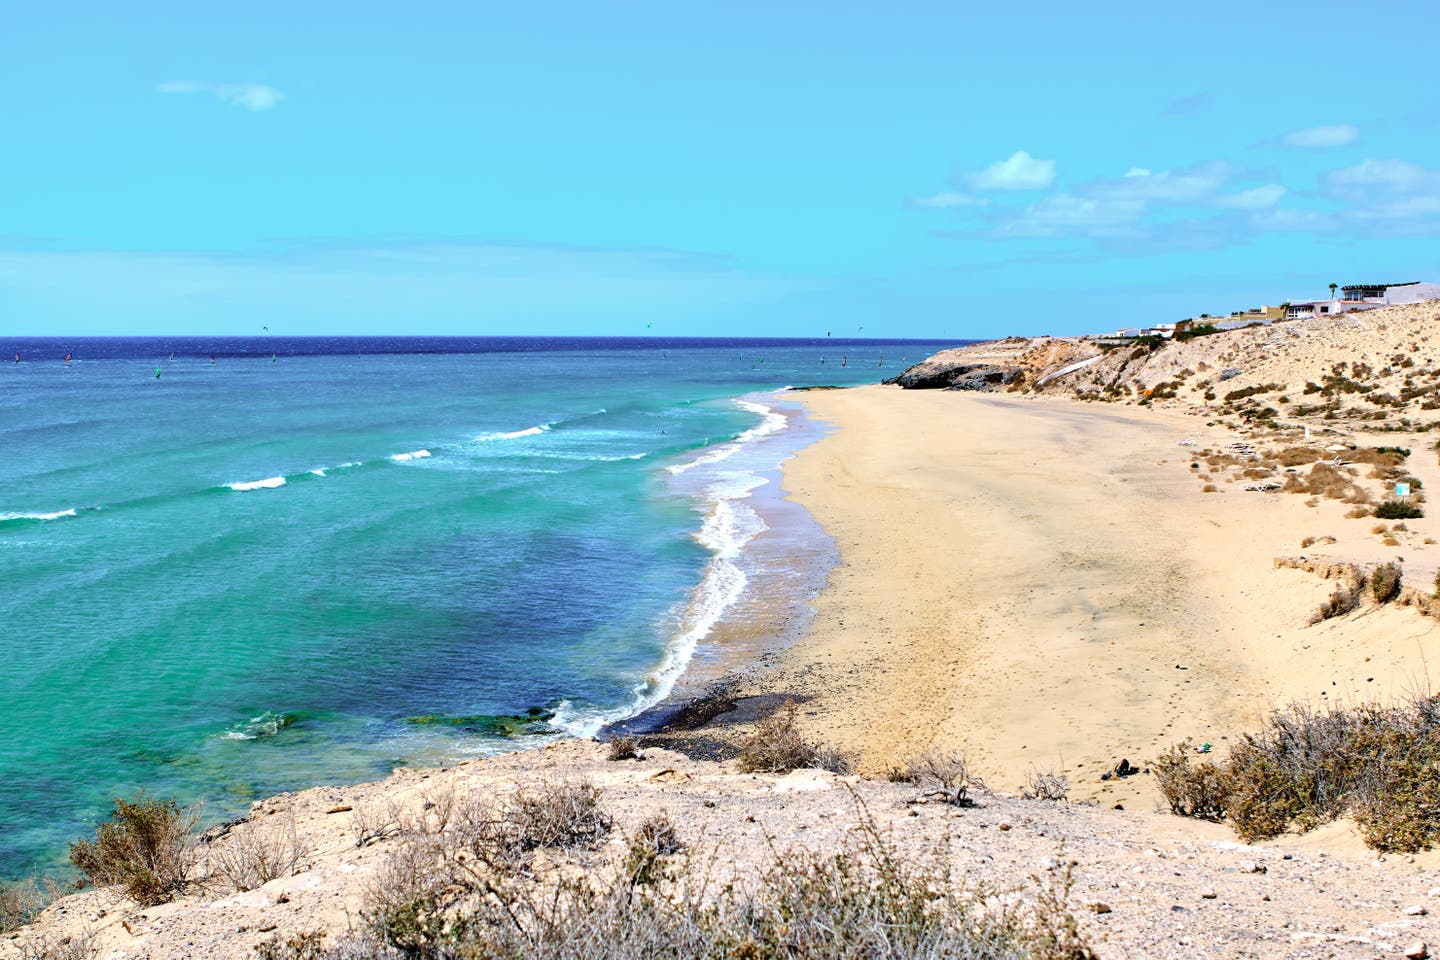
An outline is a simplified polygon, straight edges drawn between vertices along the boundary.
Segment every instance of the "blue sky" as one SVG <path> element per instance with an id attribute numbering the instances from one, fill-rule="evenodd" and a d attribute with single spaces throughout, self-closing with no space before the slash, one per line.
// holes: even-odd
<path id="1" fill-rule="evenodd" d="M 1103 330 L 1322 294 L 1330 282 L 1440 280 L 1440 92 L 1428 47 L 1440 24 L 1434 5 L 1255 4 L 591 3 L 120 3 L 0 2 L 0 334 L 343 333 L 814 335 L 865 328 L 866 335 L 956 337 Z"/>

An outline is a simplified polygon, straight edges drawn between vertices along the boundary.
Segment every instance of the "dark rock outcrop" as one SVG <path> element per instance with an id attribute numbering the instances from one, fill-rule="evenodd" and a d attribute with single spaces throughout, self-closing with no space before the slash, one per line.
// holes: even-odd
<path id="1" fill-rule="evenodd" d="M 896 384 L 906 389 L 994 390 L 1009 385 L 1022 373 L 1021 367 L 980 363 L 942 364 L 927 361 L 909 368 L 896 377 L 886 380 L 886 384 Z"/>

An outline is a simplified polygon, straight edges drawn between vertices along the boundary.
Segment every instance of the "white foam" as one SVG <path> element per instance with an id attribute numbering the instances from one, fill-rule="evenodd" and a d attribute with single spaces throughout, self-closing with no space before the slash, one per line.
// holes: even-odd
<path id="1" fill-rule="evenodd" d="M 241 740 L 253 740 L 275 735 L 293 722 L 293 718 L 288 715 L 271 711 L 266 711 L 245 721 L 236 724 L 222 734 L 222 739 Z"/>
<path id="2" fill-rule="evenodd" d="M 403 462 L 418 459 L 428 458 L 432 456 L 431 452 L 425 449 L 415 451 L 390 455 L 389 459 L 396 462 Z"/>
<path id="3" fill-rule="evenodd" d="M 677 613 L 677 625 L 660 662 L 635 689 L 631 704 L 603 713 L 581 712 L 567 701 L 558 706 L 552 724 L 576 737 L 592 737 L 608 724 L 631 717 L 664 700 L 687 669 L 698 647 L 743 595 L 749 581 L 739 562 L 748 543 L 768 528 L 757 512 L 742 501 L 755 488 L 766 481 L 753 473 L 745 472 L 722 478 L 705 489 L 711 505 L 694 539 L 712 553 L 696 586 Z"/>
<path id="4" fill-rule="evenodd" d="M 77 511 L 73 508 L 47 513 L 29 512 L 18 512 L 0 513 L 0 522 L 29 519 L 46 521 L 75 516 Z"/>
<path id="5" fill-rule="evenodd" d="M 280 487 L 285 485 L 287 481 L 282 475 L 259 480 L 226 484 L 231 489 L 238 492 L 243 492 L 261 489 L 271 489 Z"/>
<path id="6" fill-rule="evenodd" d="M 758 414 L 762 417 L 761 423 L 737 435 L 734 440 L 687 462 L 670 466 L 665 469 L 673 475 L 679 475 L 697 467 L 715 463 L 732 456 L 741 449 L 741 445 L 759 440 L 784 429 L 789 422 L 785 415 L 764 404 L 743 399 L 733 401 L 742 409 Z"/>
<path id="7" fill-rule="evenodd" d="M 478 442 L 488 442 L 510 440 L 539 435 L 551 429 L 551 424 L 543 424 L 516 431 L 488 433 L 477 435 L 473 439 Z"/>
<path id="8" fill-rule="evenodd" d="M 351 461 L 336 465 L 332 467 L 326 467 L 314 468 L 308 471 L 312 475 L 319 477 L 324 477 L 328 476 L 329 471 L 338 470 L 359 466 L 362 464 L 357 461 Z"/>
<path id="9" fill-rule="evenodd" d="M 666 467 L 666 471 L 674 475 L 680 475 L 696 467 L 718 462 L 731 456 L 739 450 L 738 444 L 730 443 L 715 449 L 692 460 L 681 464 L 677 464 Z"/>

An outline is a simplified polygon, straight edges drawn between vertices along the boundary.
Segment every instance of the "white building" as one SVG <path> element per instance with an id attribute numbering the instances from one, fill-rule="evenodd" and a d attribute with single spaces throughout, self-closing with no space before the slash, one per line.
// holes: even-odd
<path id="1" fill-rule="evenodd" d="M 1342 287 L 1342 302 L 1349 304 L 1363 304 L 1375 306 L 1412 304 L 1429 300 L 1440 299 L 1440 284 L 1416 282 L 1389 284 L 1355 284 Z"/>

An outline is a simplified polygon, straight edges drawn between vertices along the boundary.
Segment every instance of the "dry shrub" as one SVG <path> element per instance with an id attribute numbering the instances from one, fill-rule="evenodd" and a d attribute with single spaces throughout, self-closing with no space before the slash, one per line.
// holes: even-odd
<path id="1" fill-rule="evenodd" d="M 1368 517 L 1372 515 L 1370 509 L 1362 506 L 1355 506 L 1345 514 L 1345 518 L 1356 519 Z"/>
<path id="2" fill-rule="evenodd" d="M 1068 905 L 1072 879 L 1068 869 L 1024 892 L 980 885 L 953 875 L 944 851 L 931 859 L 899 854 L 865 811 L 860 829 L 849 835 L 840 849 L 825 855 L 802 849 L 777 850 L 756 881 L 735 881 L 713 889 L 708 875 L 687 858 L 673 875 L 657 875 L 653 883 L 637 884 L 621 862 L 582 871 L 554 870 L 542 877 L 506 872 L 451 872 L 440 884 L 409 871 L 397 881 L 410 889 L 373 890 L 363 911 L 368 928 L 324 954 L 328 958 L 524 958 L 536 960 L 626 960 L 630 958 L 722 960 L 892 960 L 945 957 L 960 960 L 1092 960 Z"/>
<path id="3" fill-rule="evenodd" d="M 182 810 L 173 800 L 148 799 L 142 793 L 131 803 L 117 797 L 111 819 L 97 826 L 93 841 L 81 840 L 70 844 L 69 859 L 96 885 L 122 885 L 129 896 L 142 905 L 161 903 L 171 898 L 185 886 L 196 860 L 193 833 L 198 817 L 198 812 Z"/>
<path id="4" fill-rule="evenodd" d="M 1313 463 L 1323 458 L 1326 454 L 1317 448 L 1298 446 L 1294 447 L 1287 447 L 1269 456 L 1282 467 L 1298 466 L 1304 464 Z"/>
<path id="5" fill-rule="evenodd" d="M 1183 816 L 1214 821 L 1222 820 L 1227 809 L 1229 794 L 1228 776 L 1225 770 L 1211 759 L 1198 759 L 1190 740 L 1174 745 L 1157 759 L 1153 765 L 1157 786 L 1172 813 Z"/>
<path id="6" fill-rule="evenodd" d="M 283 941 L 278 934 L 260 944 L 257 949 L 256 960 L 322 960 L 326 955 L 324 944 L 327 934 L 323 929 L 298 932 Z"/>
<path id="7" fill-rule="evenodd" d="M 1328 619 L 1341 616 L 1354 610 L 1362 601 L 1366 579 L 1362 575 L 1357 578 L 1340 583 L 1308 621 L 1311 626 Z"/>
<path id="8" fill-rule="evenodd" d="M 19 960 L 92 960 L 96 955 L 93 942 L 93 932 L 88 930 L 79 934 L 52 940 L 45 934 L 20 944 Z"/>
<path id="9" fill-rule="evenodd" d="M 0 885 L 0 933 L 4 933 L 30 922 L 48 904 L 48 899 L 38 883 L 28 879 L 14 883 Z"/>
<path id="10" fill-rule="evenodd" d="M 969 771 L 967 759 L 959 752 L 931 749 L 908 758 L 900 772 L 891 775 L 894 781 L 912 783 L 921 787 L 919 800 L 938 801 L 954 806 L 968 806 L 972 804 L 971 790 L 982 790 L 986 787 L 981 779 Z"/>
<path id="11" fill-rule="evenodd" d="M 295 874 L 310 853 L 309 845 L 298 838 L 293 811 L 287 810 L 285 814 L 261 821 L 249 820 L 237 826 L 212 845 L 209 857 L 212 872 L 225 880 L 237 891 L 252 890 L 272 880 Z"/>
<path id="12" fill-rule="evenodd" d="M 1380 565 L 1369 575 L 1369 583 L 1372 595 L 1378 603 L 1385 603 L 1391 600 L 1399 593 L 1402 583 L 1402 567 L 1397 563 L 1389 562 Z"/>
<path id="13" fill-rule="evenodd" d="M 787 700 L 781 708 L 760 722 L 751 736 L 744 741 L 738 755 L 740 769 L 745 772 L 784 773 L 799 769 L 822 769 L 845 774 L 849 769 L 848 761 L 835 750 L 805 739 L 798 730 L 797 707 L 793 700 Z"/>
<path id="14" fill-rule="evenodd" d="M 592 848 L 599 845 L 611 829 L 613 821 L 600 805 L 602 791 L 587 779 L 572 780 L 546 780 L 531 788 L 517 787 L 502 815 L 488 835 L 489 842 L 512 854 L 523 854 L 542 848 Z"/>
<path id="15" fill-rule="evenodd" d="M 632 736 L 617 736 L 611 738 L 609 742 L 607 757 L 609 761 L 619 761 L 639 758 L 638 740 Z"/>
<path id="16" fill-rule="evenodd" d="M 1042 770 L 1033 767 L 1027 772 L 1025 785 L 1021 795 L 1027 799 L 1051 801 L 1062 801 L 1068 798 L 1068 776 L 1062 773 L 1058 773 L 1052 769 Z"/>
<path id="17" fill-rule="evenodd" d="M 1282 489 L 1287 492 L 1306 494 L 1354 503 L 1364 503 L 1369 501 L 1369 494 L 1354 483 L 1350 476 L 1339 468 L 1324 462 L 1316 462 L 1307 475 L 1292 474 Z"/>
<path id="18" fill-rule="evenodd" d="M 630 839 L 624 864 L 624 870 L 632 885 L 652 885 L 665 878 L 665 858 L 679 853 L 683 848 L 673 824 L 667 814 L 662 812 L 645 820 Z"/>
<path id="19" fill-rule="evenodd" d="M 1348 814 L 1353 816 L 1367 845 L 1382 851 L 1416 851 L 1440 841 L 1440 697 L 1426 695 L 1390 704 L 1364 704 L 1356 707 L 1292 705 L 1272 712 L 1259 731 L 1246 735 L 1233 749 L 1225 764 L 1194 763 L 1188 743 L 1173 748 L 1154 765 L 1163 795 L 1176 813 L 1213 819 L 1228 816 L 1239 836 L 1249 842 L 1273 837 L 1295 827 L 1303 832 Z"/>
<path id="20" fill-rule="evenodd" d="M 386 800 L 373 804 L 357 806 L 352 812 L 352 830 L 356 838 L 356 847 L 362 847 L 399 835 L 402 831 L 401 824 L 401 811 L 393 801 Z"/>

